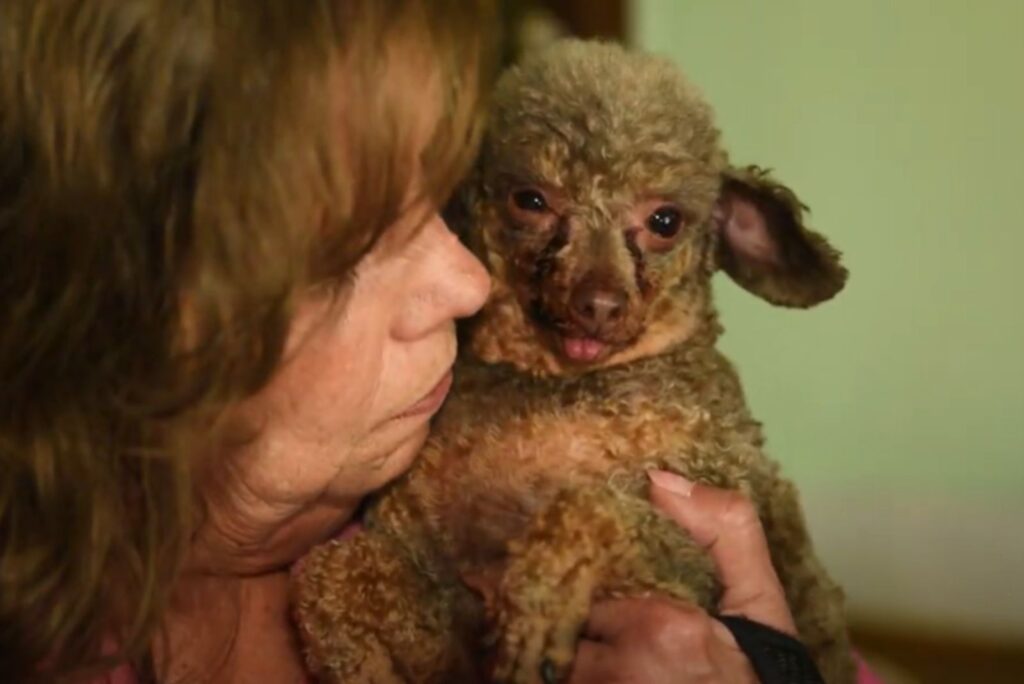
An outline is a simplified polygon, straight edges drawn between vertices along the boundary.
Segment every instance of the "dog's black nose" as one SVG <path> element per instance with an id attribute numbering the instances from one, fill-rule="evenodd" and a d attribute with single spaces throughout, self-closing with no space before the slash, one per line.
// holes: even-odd
<path id="1" fill-rule="evenodd" d="M 624 316 L 627 306 L 627 295 L 622 289 L 601 278 L 589 277 L 580 282 L 574 289 L 570 297 L 570 310 L 574 321 L 590 334 L 597 334 L 616 324 Z"/>

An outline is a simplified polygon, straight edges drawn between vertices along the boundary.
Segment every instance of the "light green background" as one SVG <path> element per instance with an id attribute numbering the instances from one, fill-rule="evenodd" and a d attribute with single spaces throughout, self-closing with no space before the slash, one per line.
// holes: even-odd
<path id="1" fill-rule="evenodd" d="M 843 2 L 825 0 L 638 0 L 634 6 L 634 43 L 676 58 L 713 103 L 735 162 L 768 165 L 812 207 L 811 222 L 844 252 L 852 280 L 837 300 L 805 313 L 776 309 L 756 300 L 719 275 L 717 294 L 727 331 L 722 345 L 739 366 L 754 411 L 766 424 L 770 450 L 805 489 L 845 490 L 930 493 L 954 499 L 992 502 L 1024 500 L 1024 289 L 1019 266 L 1024 256 L 1024 3 L 1019 0 L 910 0 Z"/>

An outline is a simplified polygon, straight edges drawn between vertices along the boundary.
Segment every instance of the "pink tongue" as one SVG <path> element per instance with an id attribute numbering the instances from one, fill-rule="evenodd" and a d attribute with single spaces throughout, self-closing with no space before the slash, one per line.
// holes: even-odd
<path id="1" fill-rule="evenodd" d="M 577 361 L 592 361 L 599 357 L 604 350 L 606 345 L 600 341 L 589 338 L 564 338 L 564 350 L 567 357 L 572 360 Z"/>

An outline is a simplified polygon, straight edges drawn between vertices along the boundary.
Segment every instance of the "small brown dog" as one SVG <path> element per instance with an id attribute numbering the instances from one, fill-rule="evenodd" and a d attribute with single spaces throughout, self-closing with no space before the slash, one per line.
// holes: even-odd
<path id="1" fill-rule="evenodd" d="M 416 467 L 372 504 L 363 535 L 317 548 L 305 561 L 295 586 L 296 614 L 313 669 L 330 682 L 386 682 L 557 681 L 569 671 L 578 634 L 593 600 L 655 591 L 712 608 L 719 592 L 707 554 L 648 504 L 645 470 L 659 467 L 711 485 L 741 490 L 755 502 L 800 633 L 830 684 L 854 681 L 841 593 L 815 558 L 793 487 L 762 452 L 762 431 L 746 407 L 736 372 L 714 346 L 721 331 L 711 297 L 711 277 L 720 267 L 745 289 L 775 304 L 804 308 L 828 299 L 841 289 L 847 276 L 834 249 L 802 225 L 802 206 L 792 192 L 755 167 L 730 167 L 709 108 L 672 63 L 605 44 L 564 40 L 505 73 L 496 89 L 493 116 L 478 165 L 463 194 L 466 237 L 494 275 L 493 297 L 468 330 L 453 392 Z"/>

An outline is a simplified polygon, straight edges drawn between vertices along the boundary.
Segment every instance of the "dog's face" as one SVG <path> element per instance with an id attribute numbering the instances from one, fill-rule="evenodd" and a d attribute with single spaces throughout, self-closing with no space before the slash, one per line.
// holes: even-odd
<path id="1" fill-rule="evenodd" d="M 730 170 L 709 109 L 672 64 L 607 45 L 567 41 L 508 73 L 498 84 L 492 121 L 477 170 L 467 189 L 468 239 L 488 265 L 495 282 L 495 291 L 469 342 L 485 360 L 513 362 L 527 371 L 573 373 L 653 354 L 694 335 L 711 320 L 710 281 L 713 271 L 734 256 L 735 278 L 752 260 L 780 273 L 794 258 L 818 262 L 823 253 L 792 246 L 805 239 L 796 199 L 755 170 Z M 786 301 L 785 293 L 758 292 L 775 302 L 808 305 L 807 301 Z M 766 269 L 755 267 L 749 282 L 763 277 Z M 767 225 L 769 217 L 782 227 Z"/>
<path id="2" fill-rule="evenodd" d="M 579 366 L 599 364 L 639 342 L 646 331 L 685 304 L 696 318 L 709 273 L 703 263 L 709 239 L 706 224 L 714 197 L 716 175 L 695 167 L 679 174 L 671 186 L 662 186 L 635 166 L 630 177 L 610 185 L 609 178 L 560 168 L 548 157 L 526 172 L 504 173 L 495 179 L 486 223 L 489 263 L 501 263 L 500 275 L 538 335 L 538 341 L 563 362 Z M 544 150 L 565 157 L 575 156 L 563 139 L 551 140 Z M 675 328 L 695 322 L 675 315 Z"/>

